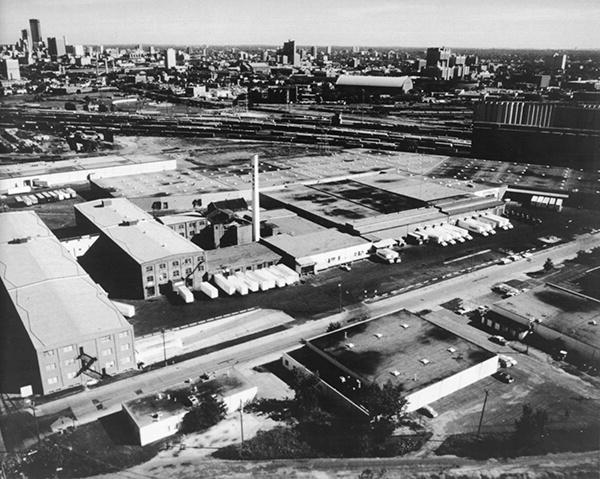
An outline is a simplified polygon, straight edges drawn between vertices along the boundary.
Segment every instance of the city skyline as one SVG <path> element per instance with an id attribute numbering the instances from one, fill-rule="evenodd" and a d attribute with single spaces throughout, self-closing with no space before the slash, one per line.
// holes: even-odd
<path id="1" fill-rule="evenodd" d="M 600 17 L 600 4 L 591 0 L 564 1 L 560 0 L 522 2 L 511 0 L 498 4 L 458 0 L 451 2 L 428 0 L 422 2 L 378 0 L 365 6 L 356 0 L 329 2 L 325 5 L 312 0 L 301 3 L 277 2 L 273 0 L 257 0 L 242 2 L 236 0 L 208 1 L 174 0 L 167 5 L 159 1 L 75 0 L 56 0 L 50 3 L 39 0 L 4 0 L 0 8 L 0 43 L 14 43 L 31 18 L 39 19 L 44 37 L 66 36 L 69 42 L 80 44 L 152 44 L 195 45 L 203 44 L 236 45 L 250 44 L 277 45 L 291 37 L 300 45 L 342 45 L 422 47 L 428 45 L 449 45 L 455 48 L 558 49 L 597 49 L 600 44 L 600 34 L 592 19 Z"/>

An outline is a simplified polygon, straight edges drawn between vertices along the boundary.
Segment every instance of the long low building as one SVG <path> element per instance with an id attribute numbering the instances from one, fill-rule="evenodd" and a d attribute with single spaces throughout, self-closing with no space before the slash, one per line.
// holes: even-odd
<path id="1" fill-rule="evenodd" d="M 20 193 L 36 186 L 49 186 L 79 183 L 84 183 L 90 180 L 98 180 L 102 178 L 114 178 L 120 176 L 145 174 L 175 170 L 177 166 L 176 160 L 144 155 L 130 155 L 126 156 L 108 155 L 95 157 L 70 159 L 52 162 L 34 162 L 0 166 L 0 193 Z"/>
<path id="2" fill-rule="evenodd" d="M 281 261 L 281 256 L 262 244 L 258 243 L 250 243 L 248 244 L 238 245 L 214 249 L 206 251 L 206 272 L 209 280 L 216 274 L 223 274 L 227 275 L 239 272 L 251 271 L 270 267 L 277 264 Z"/>
<path id="3" fill-rule="evenodd" d="M 109 299 L 105 292 L 94 282 L 33 211 L 0 214 L 0 286 L 1 348 L 2 352 L 0 376 L 4 392 L 17 392 L 31 385 L 32 392 L 45 394 L 82 385 L 88 381 L 119 373 L 135 367 L 135 360 L 132 327 Z"/>
<path id="4" fill-rule="evenodd" d="M 499 367 L 499 359 L 496 354 L 464 339 L 408 311 L 404 310 L 386 316 L 365 321 L 304 341 L 304 347 L 283 354 L 282 361 L 285 368 L 300 373 L 318 375 L 321 390 L 342 405 L 359 414 L 369 414 L 368 410 L 360 401 L 360 390 L 363 385 L 374 383 L 381 386 L 388 382 L 402 386 L 405 395 L 407 413 L 416 410 L 495 373 Z"/>
<path id="5" fill-rule="evenodd" d="M 200 286 L 205 270 L 206 255 L 203 250 L 151 216 L 123 197 L 93 201 L 74 205 L 75 215 L 78 226 L 91 232 L 100 234 L 99 238 L 79 260 L 86 269 L 112 295 L 123 298 L 152 298 L 171 290 L 179 284 L 196 289 Z"/>
<path id="6" fill-rule="evenodd" d="M 283 256 L 285 264 L 300 274 L 312 274 L 331 267 L 348 263 L 369 257 L 372 247 L 372 243 L 359 237 L 353 236 L 331 229 L 294 236 L 284 233 L 261 239 L 261 241 L 275 251 Z"/>

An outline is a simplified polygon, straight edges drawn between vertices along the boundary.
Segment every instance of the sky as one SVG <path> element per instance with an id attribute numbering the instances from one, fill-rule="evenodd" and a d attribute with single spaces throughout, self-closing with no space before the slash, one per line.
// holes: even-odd
<path id="1" fill-rule="evenodd" d="M 0 43 L 15 43 L 20 35 L 20 30 L 28 27 L 28 18 L 40 19 L 43 37 L 66 35 L 68 44 L 116 44 L 141 43 L 147 45 L 239 45 L 248 44 L 279 45 L 289 39 L 295 39 L 298 45 L 337 45 L 418 47 L 439 46 L 482 48 L 579 49 L 600 49 L 600 0 L 0 0 Z"/>

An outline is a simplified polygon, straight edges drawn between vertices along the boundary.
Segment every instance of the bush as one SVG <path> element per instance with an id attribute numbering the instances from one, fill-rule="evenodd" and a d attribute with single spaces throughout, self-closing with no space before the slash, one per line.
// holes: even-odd
<path id="1" fill-rule="evenodd" d="M 186 433 L 203 431 L 220 422 L 226 415 L 227 410 L 224 403 L 214 395 L 207 394 L 200 399 L 200 404 L 194 408 L 184 416 L 181 427 L 181 432 Z"/>
<path id="2" fill-rule="evenodd" d="M 327 332 L 331 332 L 340 329 L 342 325 L 341 324 L 340 322 L 335 321 L 330 323 L 329 324 L 327 328 Z"/>

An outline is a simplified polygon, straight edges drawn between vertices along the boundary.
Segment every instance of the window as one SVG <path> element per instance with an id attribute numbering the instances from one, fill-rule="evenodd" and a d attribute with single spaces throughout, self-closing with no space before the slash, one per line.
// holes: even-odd
<path id="1" fill-rule="evenodd" d="M 155 295 L 155 287 L 151 286 L 151 287 L 144 288 L 146 289 L 146 295 L 147 297 L 151 297 Z"/>
<path id="2" fill-rule="evenodd" d="M 121 345 L 121 351 L 124 351 L 129 350 L 130 346 L 130 344 L 128 343 L 124 343 L 126 344 Z"/>
<path id="3" fill-rule="evenodd" d="M 153 272 L 153 268 L 154 270 L 153 266 L 146 266 L 145 270 L 148 274 L 149 273 Z"/>
<path id="4" fill-rule="evenodd" d="M 167 281 L 167 274 L 165 273 L 161 273 L 160 275 L 159 273 L 158 280 L 161 284 L 162 283 Z"/>
<path id="5" fill-rule="evenodd" d="M 179 262 L 180 261 L 176 260 L 172 262 L 172 266 L 174 267 L 178 267 L 179 266 Z"/>
<path id="6" fill-rule="evenodd" d="M 190 258 L 185 258 L 184 260 L 184 264 L 187 265 L 191 264 L 192 263 L 192 259 Z"/>
<path id="7" fill-rule="evenodd" d="M 179 270 L 175 270 L 172 272 L 172 276 L 175 278 L 176 278 L 180 277 L 180 272 Z"/>
<path id="8" fill-rule="evenodd" d="M 112 348 L 109 348 L 102 351 L 102 356 L 108 356 L 113 354 L 113 352 Z"/>
<path id="9" fill-rule="evenodd" d="M 45 368 L 47 371 L 51 371 L 56 369 L 56 363 L 50 363 L 45 366 Z"/>
<path id="10" fill-rule="evenodd" d="M 53 357 L 55 353 L 55 351 L 54 350 L 50 350 L 48 351 L 44 351 L 43 354 L 44 357 Z"/>
<path id="11" fill-rule="evenodd" d="M 190 268 L 186 268 L 185 272 L 186 276 L 191 274 L 192 273 L 192 269 Z"/>
<path id="12" fill-rule="evenodd" d="M 76 377 L 77 373 L 75 372 L 70 372 L 67 375 L 67 377 L 68 379 L 72 379 Z"/>
<path id="13" fill-rule="evenodd" d="M 47 379 L 47 383 L 50 384 L 54 384 L 58 383 L 58 377 L 54 376 Z"/>
<path id="14" fill-rule="evenodd" d="M 100 341 L 103 342 L 109 342 L 111 339 L 110 335 L 106 335 L 108 336 L 104 336 L 100 338 Z"/>
<path id="15" fill-rule="evenodd" d="M 146 282 L 150 283 L 154 281 L 154 276 L 152 275 L 148 275 L 146 278 Z"/>
<path id="16" fill-rule="evenodd" d="M 65 366 L 69 366 L 74 364 L 75 363 L 75 359 L 71 358 L 72 359 L 68 359 L 64 361 Z"/>
<path id="17" fill-rule="evenodd" d="M 159 268 L 162 269 L 166 269 L 166 263 L 161 263 L 160 265 L 159 263 Z"/>
<path id="18" fill-rule="evenodd" d="M 129 363 L 131 360 L 132 359 L 128 356 L 126 356 L 121 359 L 121 361 L 124 365 L 125 364 Z"/>
<path id="19" fill-rule="evenodd" d="M 127 338 L 129 336 L 129 332 L 127 331 L 123 331 L 118 334 L 119 339 L 120 338 Z"/>
<path id="20" fill-rule="evenodd" d="M 73 346 L 71 345 L 67 346 L 66 345 L 63 349 L 63 352 L 66 353 L 73 351 Z"/>
<path id="21" fill-rule="evenodd" d="M 163 202 L 162 204 L 162 208 L 164 209 L 168 209 L 168 204 L 167 202 Z"/>

